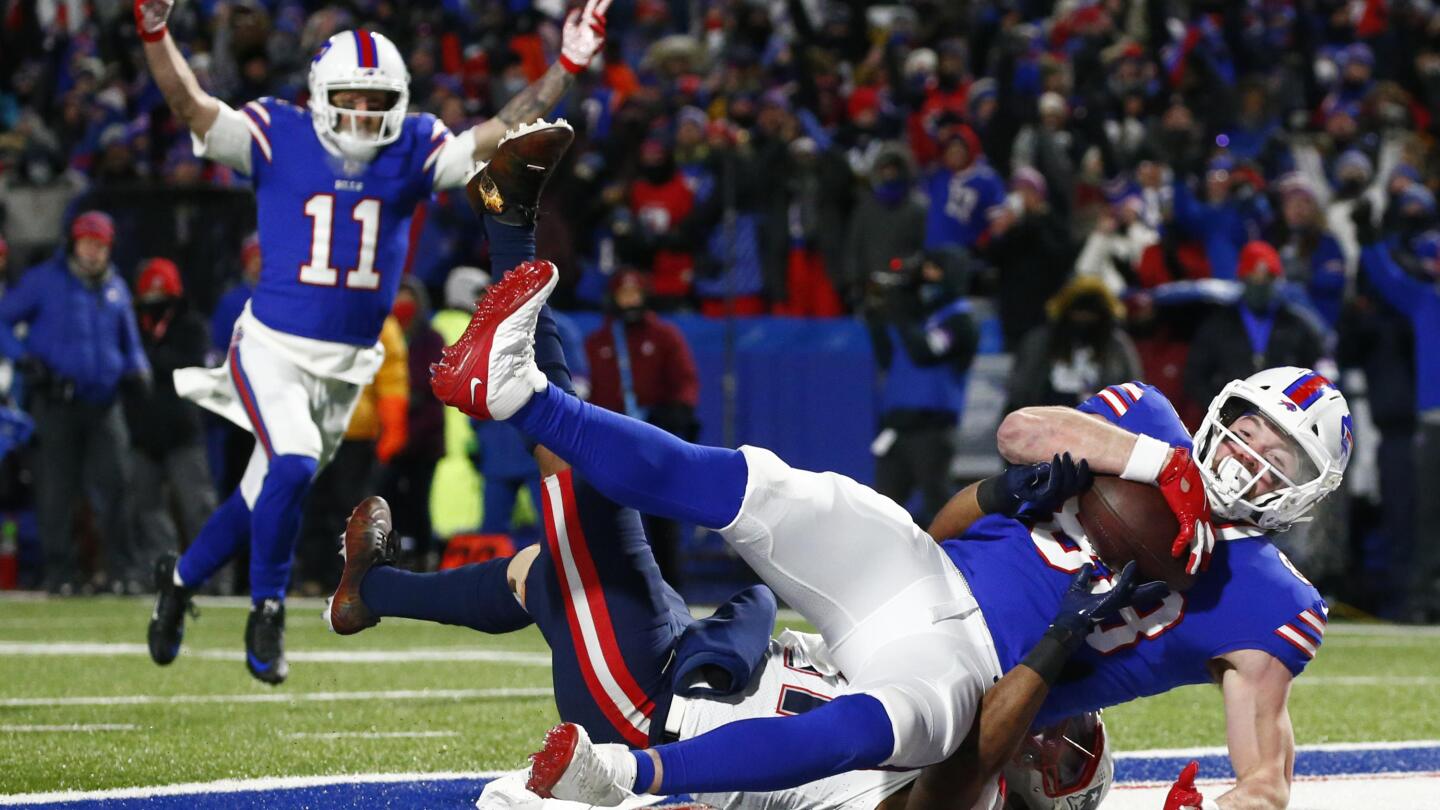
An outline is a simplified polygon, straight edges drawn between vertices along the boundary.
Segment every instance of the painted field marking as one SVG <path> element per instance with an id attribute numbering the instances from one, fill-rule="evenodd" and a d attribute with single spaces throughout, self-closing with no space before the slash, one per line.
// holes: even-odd
<path id="1" fill-rule="evenodd" d="M 129 731 L 138 729 L 138 725 L 132 724 L 101 724 L 74 724 L 52 725 L 17 724 L 0 724 L 0 733 L 22 733 L 73 732 L 118 731 Z"/>
<path id="2" fill-rule="evenodd" d="M 386 691 L 356 691 L 191 695 L 134 695 L 14 698 L 0 699 L 0 707 L 121 706 L 164 704 L 229 704 L 323 702 L 390 700 L 452 700 L 530 698 L 549 698 L 554 692 L 548 687 L 517 687 L 513 688 L 392 690 Z"/>
<path id="3" fill-rule="evenodd" d="M 1296 746 L 1296 751 L 1330 752 L 1362 751 L 1385 751 L 1418 748 L 1440 748 L 1440 740 L 1414 740 L 1353 743 L 1321 743 Z M 1135 751 L 1120 751 L 1115 754 L 1116 759 L 1154 759 L 1158 758 L 1220 756 L 1228 755 L 1228 750 L 1225 746 L 1164 749 L 1154 749 Z"/>
<path id="4" fill-rule="evenodd" d="M 304 650 L 288 652 L 286 657 L 293 662 L 334 663 L 480 662 L 549 667 L 551 663 L 548 653 L 455 648 L 421 648 L 406 650 L 355 649 L 351 650 Z M 34 642 L 0 641 L 0 655 L 37 657 L 44 656 L 149 656 L 148 649 L 145 644 L 87 642 Z M 243 661 L 246 655 L 239 649 L 187 648 L 182 648 L 181 656 L 206 660 Z"/>
<path id="5" fill-rule="evenodd" d="M 348 774 L 294 777 L 270 777 L 250 779 L 230 779 L 199 783 L 187 783 L 159 786 L 147 786 L 89 791 L 72 790 L 0 796 L 0 805 L 39 804 L 85 801 L 99 801 L 202 794 L 220 794 L 285 790 L 348 784 L 384 784 L 412 782 L 491 779 L 505 775 L 511 771 L 484 771 L 480 772 L 393 773 L 389 774 Z"/>
<path id="6" fill-rule="evenodd" d="M 389 739 L 412 738 L 439 738 L 460 736 L 458 731 L 405 731 L 383 732 L 352 731 L 348 732 L 289 732 L 280 734 L 281 737 L 291 739 Z"/>

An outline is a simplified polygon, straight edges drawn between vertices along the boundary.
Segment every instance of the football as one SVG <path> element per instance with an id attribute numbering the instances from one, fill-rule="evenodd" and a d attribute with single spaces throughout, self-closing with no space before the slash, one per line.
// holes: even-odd
<path id="1" fill-rule="evenodd" d="M 1176 591 L 1184 591 L 1194 583 L 1194 577 L 1185 571 L 1186 558 L 1176 559 L 1169 554 L 1178 529 L 1178 522 L 1160 491 L 1155 487 L 1107 475 L 1096 475 L 1092 488 L 1079 497 L 1077 517 L 1095 551 L 1106 564 L 1118 570 L 1133 559 L 1138 563 L 1142 581 L 1162 580 Z"/>

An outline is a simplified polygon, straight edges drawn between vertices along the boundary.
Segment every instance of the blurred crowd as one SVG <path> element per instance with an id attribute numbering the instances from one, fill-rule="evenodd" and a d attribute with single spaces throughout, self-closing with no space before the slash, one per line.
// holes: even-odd
<path id="1" fill-rule="evenodd" d="M 931 452 L 962 418 L 964 380 L 992 315 L 999 327 L 990 347 L 1014 358 L 1004 405 L 1073 404 L 1104 385 L 1142 377 L 1164 390 L 1193 429 L 1224 382 L 1276 364 L 1317 366 L 1349 395 L 1360 439 L 1345 498 L 1321 522 L 1343 526 L 1344 596 L 1390 618 L 1440 621 L 1440 500 L 1415 495 L 1440 486 L 1440 466 L 1427 462 L 1440 434 L 1440 223 L 1436 203 L 1440 93 L 1440 10 L 1429 0 L 1098 0 L 868 3 L 831 0 L 619 0 L 609 12 L 609 43 L 559 111 L 577 128 L 577 141 L 547 194 L 539 247 L 566 275 L 562 304 L 604 308 L 623 277 L 637 282 L 654 308 L 715 316 L 863 317 L 872 327 L 885 387 L 877 472 L 902 499 L 945 464 Z M 76 214 L 96 207 L 114 217 L 113 269 L 132 288 L 156 256 L 173 262 L 191 308 L 208 314 L 240 275 L 243 239 L 253 225 L 244 178 L 196 158 L 145 71 L 129 8 L 118 0 L 13 0 L 0 20 L 0 232 L 8 243 L 10 284 L 28 268 L 74 249 Z M 412 106 L 435 114 L 456 131 L 489 116 L 554 60 L 564 0 L 312 1 L 201 2 L 181 4 L 169 26 L 207 90 L 235 105 L 265 94 L 303 103 L 309 55 L 332 33 L 365 24 L 391 36 L 409 61 Z M 440 299 L 454 267 L 488 267 L 484 241 L 460 195 L 441 195 L 417 212 L 409 267 L 417 300 Z"/>

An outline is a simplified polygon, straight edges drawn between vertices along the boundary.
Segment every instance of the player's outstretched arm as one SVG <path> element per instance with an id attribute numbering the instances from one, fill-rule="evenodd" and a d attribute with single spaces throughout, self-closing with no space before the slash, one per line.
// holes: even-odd
<path id="1" fill-rule="evenodd" d="M 1092 593 L 1091 566 L 1087 564 L 1075 575 L 1051 626 L 1021 663 L 1009 672 L 984 696 L 976 719 L 960 748 L 946 760 L 925 768 L 915 782 L 905 806 L 906 810 L 970 810 L 979 798 L 984 787 L 1014 757 L 1065 663 L 1080 647 L 1093 624 L 1109 619 L 1124 606 L 1150 604 L 1162 598 L 1169 589 L 1162 583 L 1139 584 L 1139 570 L 1133 562 L 1126 566 L 1108 591 Z"/>
<path id="2" fill-rule="evenodd" d="M 196 78 L 170 36 L 166 23 L 175 0 L 134 0 L 134 12 L 137 28 L 143 42 L 146 62 L 155 81 L 172 112 L 199 138 L 204 138 L 220 113 L 220 102 L 201 88 Z"/>
<path id="3" fill-rule="evenodd" d="M 567 17 L 563 29 L 560 57 L 539 79 L 517 94 L 491 119 L 473 128 L 475 144 L 474 160 L 489 161 L 507 130 L 535 121 L 553 109 L 576 82 L 576 78 L 599 52 L 605 41 L 605 17 L 612 0 L 587 0 L 583 8 L 572 10 Z"/>
<path id="4" fill-rule="evenodd" d="M 1082 459 L 1077 463 L 1068 453 L 1054 455 L 1049 462 L 1012 466 L 1001 473 L 966 487 L 950 499 L 937 515 L 927 531 L 936 541 L 957 537 L 965 532 L 971 524 L 988 514 L 1002 514 L 1012 518 L 1041 517 L 1050 515 L 1068 499 L 1089 489 L 1093 481 L 1087 462 Z"/>
<path id="5" fill-rule="evenodd" d="M 1218 798 L 1216 805 L 1223 810 L 1280 810 L 1288 805 L 1294 762 L 1294 736 L 1287 705 L 1292 677 L 1290 670 L 1277 658 L 1260 650 L 1242 650 L 1227 654 L 1213 663 L 1224 697 L 1228 749 L 1237 778 L 1236 787 Z"/>
<path id="6" fill-rule="evenodd" d="M 997 446 L 1002 456 L 1012 463 L 1025 464 L 1042 461 L 1066 450 L 1076 458 L 1087 460 L 1093 473 L 1117 475 L 1129 480 L 1157 486 L 1176 516 L 1180 529 L 1171 548 L 1176 559 L 1188 556 L 1186 571 L 1193 574 L 1207 567 L 1215 542 L 1208 504 L 1199 470 L 1185 447 L 1169 445 L 1153 437 L 1132 433 L 1097 416 L 1064 406 L 1024 407 L 1006 416 L 997 431 Z"/>

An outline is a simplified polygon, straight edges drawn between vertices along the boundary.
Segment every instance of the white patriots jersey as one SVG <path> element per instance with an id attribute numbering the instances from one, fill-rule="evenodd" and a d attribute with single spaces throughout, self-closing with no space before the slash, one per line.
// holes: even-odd
<path id="1" fill-rule="evenodd" d="M 804 713 L 849 691 L 849 684 L 828 660 L 828 651 L 818 635 L 787 631 L 778 639 L 772 639 L 765 660 L 755 673 L 746 692 L 724 698 L 689 699 L 676 696 L 671 708 L 672 720 L 667 727 L 678 732 L 681 739 L 688 739 L 735 721 Z M 920 771 L 861 770 L 826 778 L 793 789 L 764 793 L 735 793 L 695 794 L 694 799 L 722 810 L 827 810 L 868 810 L 911 783 Z"/>

